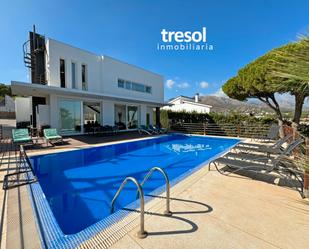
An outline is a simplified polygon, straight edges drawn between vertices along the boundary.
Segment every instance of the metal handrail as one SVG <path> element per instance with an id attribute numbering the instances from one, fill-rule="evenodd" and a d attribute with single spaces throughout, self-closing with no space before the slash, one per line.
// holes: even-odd
<path id="1" fill-rule="evenodd" d="M 124 187 L 128 181 L 132 181 L 137 187 L 139 193 L 140 199 L 140 230 L 137 234 L 138 238 L 146 238 L 148 234 L 146 230 L 145 232 L 144 225 L 144 194 L 141 186 L 137 180 L 135 178 L 131 177 L 126 177 L 124 181 L 122 183 L 111 202 L 111 213 L 115 212 L 114 211 L 114 204 L 117 198 Z"/>
<path id="2" fill-rule="evenodd" d="M 162 168 L 158 167 L 153 167 L 147 174 L 144 178 L 140 185 L 143 187 L 144 183 L 148 180 L 153 173 L 155 171 L 159 171 L 164 176 L 166 184 L 166 209 L 164 213 L 167 216 L 171 216 L 172 214 L 172 212 L 170 210 L 170 184 L 168 176 L 164 170 Z"/>

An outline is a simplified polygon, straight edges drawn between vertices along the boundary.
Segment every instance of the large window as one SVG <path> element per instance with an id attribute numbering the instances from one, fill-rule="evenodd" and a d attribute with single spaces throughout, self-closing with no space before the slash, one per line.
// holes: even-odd
<path id="1" fill-rule="evenodd" d="M 100 123 L 100 116 L 101 110 L 100 112 L 101 106 L 100 108 L 100 103 L 87 102 L 83 102 L 83 110 L 84 120 L 84 124 L 94 124 L 99 125 Z"/>
<path id="2" fill-rule="evenodd" d="M 152 92 L 152 88 L 153 87 L 138 83 L 121 79 L 118 79 L 118 88 L 125 88 L 125 89 L 134 91 L 143 92 L 151 94 Z"/>
<path id="3" fill-rule="evenodd" d="M 65 61 L 64 59 L 60 59 L 60 86 L 63 88 L 67 87 L 66 86 L 65 79 L 66 81 L 65 77 L 66 79 L 65 72 Z"/>
<path id="4" fill-rule="evenodd" d="M 81 67 L 82 79 L 82 90 L 88 90 L 87 77 L 87 66 L 84 64 L 83 63 Z"/>
<path id="5" fill-rule="evenodd" d="M 76 73 L 76 63 L 72 62 L 71 66 L 72 78 L 72 87 L 73 89 L 77 89 Z"/>
<path id="6" fill-rule="evenodd" d="M 81 130 L 81 103 L 80 101 L 68 100 L 64 100 L 64 99 L 59 101 L 59 108 L 60 124 L 60 128 L 62 132 L 80 132 Z"/>
<path id="7" fill-rule="evenodd" d="M 118 79 L 118 87 L 120 88 L 124 88 L 125 82 L 124 80 L 120 79 Z"/>
<path id="8" fill-rule="evenodd" d="M 127 121 L 128 121 L 127 125 L 128 129 L 134 129 L 138 128 L 138 107 L 136 106 L 127 106 L 127 114 L 128 112 L 127 117 L 128 117 Z"/>
<path id="9" fill-rule="evenodd" d="M 101 113 L 101 107 L 100 103 L 92 102 L 83 102 L 83 107 L 84 125 L 84 132 L 89 132 L 94 131 L 95 128 L 99 128 L 100 127 Z"/>

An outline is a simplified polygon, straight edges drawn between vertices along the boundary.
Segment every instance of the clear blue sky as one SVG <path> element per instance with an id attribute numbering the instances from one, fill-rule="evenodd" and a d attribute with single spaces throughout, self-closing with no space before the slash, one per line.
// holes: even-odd
<path id="1" fill-rule="evenodd" d="M 22 55 L 22 43 L 27 39 L 28 31 L 32 28 L 32 24 L 36 24 L 37 31 L 47 36 L 99 54 L 105 54 L 165 75 L 165 99 L 180 95 L 193 95 L 196 91 L 205 94 L 211 94 L 217 92 L 221 87 L 222 83 L 235 74 L 239 68 L 271 49 L 296 39 L 296 35 L 309 29 L 309 0 L 250 0 L 171 1 L 149 1 L 145 0 L 99 1 L 64 1 L 54 0 L 46 1 L 2 0 L 0 12 L 0 29 L 1 33 L 0 46 L 0 82 L 8 83 L 12 80 L 28 81 L 27 76 L 27 71 L 23 64 Z M 206 52 L 189 51 L 183 52 L 157 51 L 156 46 L 161 39 L 160 33 L 163 28 L 170 30 L 200 30 L 203 26 L 207 27 L 207 35 L 208 43 L 215 45 L 215 50 Z M 174 83 L 171 89 L 167 87 L 166 83 L 170 78 Z M 204 88 L 199 85 L 203 80 L 209 84 L 203 84 Z"/>

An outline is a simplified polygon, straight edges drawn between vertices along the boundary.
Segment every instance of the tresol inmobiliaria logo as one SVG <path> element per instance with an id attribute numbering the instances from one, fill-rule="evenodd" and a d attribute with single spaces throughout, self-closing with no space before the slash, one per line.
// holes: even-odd
<path id="1" fill-rule="evenodd" d="M 187 50 L 196 51 L 209 51 L 214 50 L 214 46 L 212 44 L 208 44 L 207 41 L 207 36 L 206 27 L 202 27 L 201 31 L 167 31 L 166 29 L 162 29 L 161 32 L 161 42 L 157 43 L 157 50 L 170 51 L 183 51 Z"/>

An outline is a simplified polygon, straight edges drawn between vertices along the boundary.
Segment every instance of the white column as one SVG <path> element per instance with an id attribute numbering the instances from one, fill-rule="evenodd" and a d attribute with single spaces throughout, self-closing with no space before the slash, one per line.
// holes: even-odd
<path id="1" fill-rule="evenodd" d="M 140 108 L 140 125 L 146 125 L 146 117 L 147 109 L 146 105 L 141 105 Z"/>
<path id="2" fill-rule="evenodd" d="M 103 100 L 103 125 L 107 125 L 114 126 L 115 124 L 114 115 L 115 117 L 114 110 L 114 103 L 113 101 Z"/>
<path id="3" fill-rule="evenodd" d="M 154 112 L 153 107 L 147 107 L 147 113 L 149 113 L 150 117 L 150 124 L 153 125 L 153 114 Z"/>
<path id="4" fill-rule="evenodd" d="M 59 124 L 59 115 L 58 104 L 58 100 L 57 96 L 53 95 L 50 95 L 50 126 L 53 128 L 57 128 L 58 130 L 60 129 Z"/>

